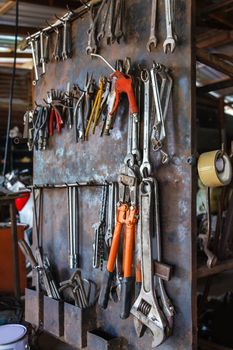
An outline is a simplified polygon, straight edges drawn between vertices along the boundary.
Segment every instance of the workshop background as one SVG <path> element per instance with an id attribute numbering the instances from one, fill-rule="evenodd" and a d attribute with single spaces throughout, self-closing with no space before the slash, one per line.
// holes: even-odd
<path id="1" fill-rule="evenodd" d="M 32 0 L 0 0 L 0 276 L 0 349 L 81 349 L 96 350 L 109 349 L 214 350 L 233 350 L 232 314 L 233 306 L 232 158 L 233 152 L 233 58 L 232 54 L 233 32 L 233 0 L 71 0 L 53 0 L 36 2 Z"/>

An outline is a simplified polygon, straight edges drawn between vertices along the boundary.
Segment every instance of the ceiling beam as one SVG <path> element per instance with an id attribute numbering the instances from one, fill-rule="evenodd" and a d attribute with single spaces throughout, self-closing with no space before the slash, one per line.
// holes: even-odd
<path id="1" fill-rule="evenodd" d="M 0 16 L 4 15 L 6 13 L 10 10 L 15 6 L 15 1 L 5 1 L 1 7 L 0 8 Z"/>
<path id="2" fill-rule="evenodd" d="M 207 6 L 203 7 L 200 12 L 201 15 L 205 15 L 216 12 L 222 10 L 230 5 L 232 5 L 233 4 L 233 0 L 222 0 L 217 3 Z"/>
<path id="3" fill-rule="evenodd" d="M 204 49 L 205 48 L 211 48 L 220 46 L 233 42 L 233 30 L 229 31 L 223 30 L 215 31 L 211 30 L 206 32 L 202 35 L 202 34 L 197 37 L 196 47 Z M 213 35 L 212 33 L 213 31 Z"/>
<path id="4" fill-rule="evenodd" d="M 230 64 L 224 61 L 217 56 L 212 54 L 205 50 L 201 49 L 197 49 L 196 52 L 197 61 L 201 62 L 209 66 L 218 71 L 222 72 L 222 73 L 227 75 L 232 78 L 233 78 L 233 68 L 232 64 Z"/>
<path id="5" fill-rule="evenodd" d="M 1 35 L 14 35 L 15 33 L 15 26 L 11 25 L 5 25 L 1 24 L 1 30 L 0 28 Z M 27 36 L 29 32 L 30 33 L 33 33 L 39 30 L 37 29 L 39 28 L 31 27 L 19 26 L 18 30 L 18 34 Z"/>
<path id="6" fill-rule="evenodd" d="M 233 87 L 233 79 L 225 79 L 225 80 L 214 83 L 209 84 L 199 87 L 197 87 L 197 94 L 199 95 L 207 93 L 213 91 L 221 90 L 226 88 Z"/>
<path id="7" fill-rule="evenodd" d="M 0 58 L 14 58 L 14 53 L 12 52 L 0 52 Z M 17 52 L 17 58 L 32 58 L 32 57 L 31 53 L 19 52 Z"/>

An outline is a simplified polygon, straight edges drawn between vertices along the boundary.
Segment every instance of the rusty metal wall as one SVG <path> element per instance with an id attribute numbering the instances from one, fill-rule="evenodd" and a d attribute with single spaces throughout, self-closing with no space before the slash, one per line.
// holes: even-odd
<path id="1" fill-rule="evenodd" d="M 153 59 L 170 67 L 174 81 L 173 94 L 167 121 L 168 134 L 166 146 L 172 161 L 167 165 L 161 167 L 157 153 L 151 152 L 154 174 L 159 182 L 161 206 L 161 220 L 163 236 L 163 261 L 176 267 L 172 280 L 166 284 L 167 291 L 173 302 L 176 310 L 175 323 L 173 335 L 158 348 L 162 350 L 196 349 L 196 334 L 193 274 L 194 269 L 192 227 L 192 169 L 186 160 L 192 154 L 193 116 L 192 80 L 193 72 L 191 33 L 193 1 L 176 0 L 175 26 L 179 41 L 175 53 L 167 56 L 163 52 L 162 45 L 165 34 L 165 25 L 164 2 L 159 0 L 159 26 L 159 45 L 153 53 L 149 54 L 145 47 L 149 34 L 151 0 L 126 0 L 126 42 L 108 47 L 104 45 L 100 51 L 112 64 L 117 59 L 129 56 L 135 65 L 139 63 L 151 67 Z M 127 107 L 122 102 L 110 137 L 99 137 L 100 130 L 98 127 L 95 135 L 91 135 L 88 142 L 76 143 L 74 130 L 63 129 L 61 135 L 55 135 L 50 141 L 49 150 L 34 153 L 34 183 L 57 183 L 93 180 L 102 181 L 106 179 L 116 181 L 119 167 L 126 153 L 127 119 Z M 36 98 L 39 103 L 49 88 L 60 88 L 65 89 L 67 81 L 76 82 L 82 87 L 85 79 L 86 72 L 93 72 L 97 81 L 100 74 L 109 75 L 109 70 L 101 61 L 92 59 L 86 55 L 85 50 L 87 42 L 88 14 L 72 24 L 72 34 L 74 46 L 74 54 L 72 60 L 57 63 L 53 62 L 47 65 L 46 77 L 42 78 L 36 89 Z M 71 273 L 68 266 L 68 235 L 67 194 L 65 189 L 44 190 L 43 227 L 43 242 L 44 252 L 48 254 L 52 263 L 56 268 L 56 277 L 60 280 L 66 279 Z M 93 224 L 98 221 L 101 196 L 101 188 L 83 188 L 79 190 L 80 206 L 80 264 L 84 277 L 92 279 L 100 283 L 102 276 L 102 271 L 92 269 L 92 244 L 94 237 Z M 113 335 L 123 336 L 128 340 L 130 350 L 151 349 L 151 338 L 149 334 L 138 340 L 134 329 L 132 317 L 122 321 L 119 316 L 119 305 L 111 302 L 107 311 L 102 311 L 97 307 L 97 325 Z"/>

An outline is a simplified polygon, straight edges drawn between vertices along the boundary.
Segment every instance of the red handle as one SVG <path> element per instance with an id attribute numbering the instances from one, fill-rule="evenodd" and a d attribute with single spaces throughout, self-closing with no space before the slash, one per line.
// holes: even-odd
<path id="1" fill-rule="evenodd" d="M 114 104 L 113 110 L 111 112 L 112 115 L 116 110 L 118 106 L 119 102 L 120 94 L 122 93 L 126 93 L 129 103 L 130 112 L 131 114 L 138 113 L 139 111 L 136 101 L 135 95 L 134 92 L 133 83 L 132 79 L 130 75 L 125 75 L 119 71 L 116 71 L 110 78 L 115 77 L 117 78 L 115 84 L 116 100 Z"/>

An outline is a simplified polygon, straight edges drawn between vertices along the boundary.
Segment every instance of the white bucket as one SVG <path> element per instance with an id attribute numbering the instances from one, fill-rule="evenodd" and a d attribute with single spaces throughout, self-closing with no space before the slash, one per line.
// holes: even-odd
<path id="1" fill-rule="evenodd" d="M 0 326 L 0 350 L 22 350 L 29 349 L 28 344 L 27 329 L 23 325 L 15 324 L 10 324 L 6 325 Z"/>

